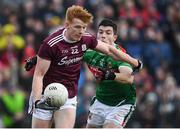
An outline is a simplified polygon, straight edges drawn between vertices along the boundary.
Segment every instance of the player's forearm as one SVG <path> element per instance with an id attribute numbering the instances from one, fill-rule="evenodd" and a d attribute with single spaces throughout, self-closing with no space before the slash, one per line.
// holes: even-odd
<path id="1" fill-rule="evenodd" d="M 134 76 L 128 74 L 120 73 L 115 73 L 116 77 L 114 80 L 121 83 L 126 84 L 132 84 L 134 81 Z"/>
<path id="2" fill-rule="evenodd" d="M 43 77 L 41 76 L 34 75 L 32 87 L 32 93 L 34 101 L 39 100 L 40 100 L 42 92 L 42 88 L 43 86 L 42 81 Z"/>
<path id="3" fill-rule="evenodd" d="M 130 64 L 134 66 L 135 67 L 139 66 L 138 65 L 138 60 L 123 52 L 116 49 L 117 48 L 111 47 L 110 46 L 110 50 L 109 48 L 112 57 L 116 60 L 121 60 Z"/>

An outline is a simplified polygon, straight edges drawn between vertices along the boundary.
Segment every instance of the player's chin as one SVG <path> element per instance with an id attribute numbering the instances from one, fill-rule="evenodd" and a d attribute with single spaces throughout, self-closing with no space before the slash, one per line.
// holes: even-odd
<path id="1" fill-rule="evenodd" d="M 105 40 L 100 40 L 103 42 L 107 44 L 109 44 L 109 42 Z"/>
<path id="2" fill-rule="evenodd" d="M 75 40 L 74 41 L 78 42 L 79 41 L 81 40 L 81 37 L 77 37 L 73 39 Z"/>

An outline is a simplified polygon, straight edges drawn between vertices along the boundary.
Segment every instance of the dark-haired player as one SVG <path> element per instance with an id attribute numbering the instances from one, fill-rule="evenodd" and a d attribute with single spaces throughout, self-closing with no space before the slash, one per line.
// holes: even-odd
<path id="1" fill-rule="evenodd" d="M 89 68 L 93 74 L 99 81 L 97 84 L 96 90 L 96 94 L 91 103 L 91 105 L 89 109 L 89 113 L 87 125 L 88 128 L 102 128 L 100 127 L 107 128 L 123 128 L 130 117 L 135 108 L 136 94 L 134 80 L 134 75 L 132 74 L 133 70 L 131 65 L 125 62 L 121 61 L 116 61 L 112 58 L 109 56 L 93 50 L 88 50 L 85 54 L 83 60 L 88 64 Z M 116 49 L 120 51 L 125 51 L 120 47 L 114 43 L 117 37 L 117 27 L 115 23 L 108 19 L 104 19 L 106 20 L 101 21 L 98 28 L 97 39 L 115 47 Z"/>

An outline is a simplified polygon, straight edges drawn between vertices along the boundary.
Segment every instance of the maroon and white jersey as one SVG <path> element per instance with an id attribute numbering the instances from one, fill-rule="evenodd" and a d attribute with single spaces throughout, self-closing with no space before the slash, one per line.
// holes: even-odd
<path id="1" fill-rule="evenodd" d="M 97 46 L 97 42 L 96 38 L 88 33 L 85 33 L 82 37 L 80 41 L 72 43 L 73 42 L 68 41 L 64 35 L 65 30 L 67 29 L 61 29 L 56 32 L 52 34 L 44 40 L 42 45 L 40 47 L 38 54 L 38 56 L 44 59 L 50 60 L 51 62 L 50 66 L 48 70 L 43 79 L 43 88 L 44 88 L 49 84 L 55 82 L 64 84 L 68 90 L 69 94 L 69 98 L 71 98 L 77 95 L 77 87 L 80 74 L 80 70 L 82 62 L 82 59 L 84 54 L 87 49 L 93 49 Z"/>

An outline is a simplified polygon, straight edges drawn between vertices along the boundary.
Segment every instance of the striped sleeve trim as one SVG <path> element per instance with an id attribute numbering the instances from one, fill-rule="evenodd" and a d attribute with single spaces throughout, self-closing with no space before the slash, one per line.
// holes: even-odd
<path id="1" fill-rule="evenodd" d="M 119 68 L 120 68 L 124 67 L 129 69 L 132 70 L 132 67 L 128 66 L 119 66 Z"/>
<path id="2" fill-rule="evenodd" d="M 49 47 L 51 47 L 58 43 L 58 42 L 63 40 L 63 35 L 62 34 L 54 37 L 50 40 L 49 40 L 47 44 L 51 46 Z"/>

